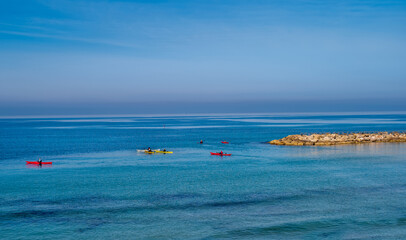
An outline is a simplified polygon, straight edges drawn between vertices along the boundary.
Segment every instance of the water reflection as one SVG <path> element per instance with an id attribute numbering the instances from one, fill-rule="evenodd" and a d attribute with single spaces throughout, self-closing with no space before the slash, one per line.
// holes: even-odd
<path id="1" fill-rule="evenodd" d="M 377 156 L 375 155 L 383 156 L 388 155 L 392 155 L 396 152 L 396 155 L 406 156 L 406 143 L 370 143 L 368 144 L 351 144 L 347 145 L 325 146 L 283 146 L 284 152 L 289 155 L 297 157 L 321 157 L 341 155 L 352 155 L 350 156 L 360 155 L 367 156 L 372 155 Z M 296 148 L 293 152 L 291 148 Z"/>
<path id="2" fill-rule="evenodd" d="M 30 169 L 35 168 L 52 168 L 52 165 L 50 164 L 26 164 L 26 168 L 32 168 Z"/>

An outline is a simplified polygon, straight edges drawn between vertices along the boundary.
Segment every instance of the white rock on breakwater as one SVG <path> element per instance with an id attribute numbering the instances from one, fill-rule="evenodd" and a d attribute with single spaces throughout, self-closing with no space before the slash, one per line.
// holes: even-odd
<path id="1" fill-rule="evenodd" d="M 344 134 L 328 133 L 320 134 L 302 135 L 304 134 L 296 135 L 290 135 L 281 139 L 277 140 L 270 141 L 269 143 L 275 145 L 291 145 L 296 146 L 309 145 L 326 146 L 331 145 L 352 144 L 356 144 L 378 142 L 406 142 L 406 133 L 390 132 L 392 133 L 384 132 L 378 133 L 356 133 Z"/>

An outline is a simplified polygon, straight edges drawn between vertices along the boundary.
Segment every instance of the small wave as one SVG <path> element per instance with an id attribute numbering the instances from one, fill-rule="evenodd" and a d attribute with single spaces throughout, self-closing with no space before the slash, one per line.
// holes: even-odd
<path id="1" fill-rule="evenodd" d="M 82 128 L 84 127 L 74 126 L 60 126 L 58 127 L 36 127 L 36 129 L 73 129 Z"/>
<path id="2" fill-rule="evenodd" d="M 168 126 L 150 127 L 133 127 L 129 126 L 121 127 L 108 127 L 108 129 L 195 129 L 212 128 L 224 128 L 237 127 L 241 127 L 239 126 L 228 125 L 230 126 L 224 125 L 198 125 L 196 126 Z"/>
<path id="3" fill-rule="evenodd" d="M 54 217 L 68 215 L 100 213 L 123 213 L 141 211 L 185 210 L 196 209 L 225 208 L 272 203 L 276 203 L 282 201 L 301 199 L 308 196 L 299 194 L 272 196 L 266 196 L 255 194 L 245 197 L 245 200 L 202 201 L 203 196 L 198 194 L 190 193 L 177 193 L 179 194 L 156 195 L 133 198 L 116 198 L 105 196 L 80 197 L 55 200 L 35 200 L 24 199 L 9 201 L 2 201 L 1 205 L 9 205 L 18 207 L 23 206 L 35 206 L 40 208 L 46 204 L 47 210 L 35 209 L 37 210 L 22 210 L 5 213 L 0 213 L 0 219 L 8 220 L 18 218 Z M 183 200 L 184 203 L 179 204 L 179 200 Z M 49 210 L 50 206 L 53 210 Z"/>
<path id="4" fill-rule="evenodd" d="M 276 224 L 270 226 L 260 227 L 252 227 L 233 230 L 227 232 L 222 236 L 215 236 L 218 237 L 244 237 L 265 236 L 275 234 L 281 234 L 302 233 L 320 230 L 323 230 L 335 228 L 341 225 L 345 224 L 345 221 L 338 219 L 334 219 L 332 220 L 313 220 L 297 222 L 292 222 Z"/>
<path id="5" fill-rule="evenodd" d="M 26 210 L 24 211 L 23 211 L 7 213 L 0 214 L 0 219 L 4 219 L 7 220 L 15 218 L 22 218 L 41 217 L 45 217 L 52 216 L 56 215 L 59 211 L 49 210 Z"/>
<path id="6" fill-rule="evenodd" d="M 40 119 L 36 120 L 24 120 L 27 122 L 56 122 L 75 123 L 80 123 L 84 122 L 89 123 L 95 122 L 110 123 L 123 123 L 138 122 L 137 120 L 133 119 Z"/>
<path id="7" fill-rule="evenodd" d="M 353 220 L 342 218 L 336 218 L 334 219 L 317 219 L 287 222 L 277 223 L 266 226 L 241 228 L 227 231 L 223 233 L 210 236 L 208 239 L 215 238 L 239 238 L 244 237 L 246 238 L 279 236 L 283 235 L 298 236 L 308 235 L 310 233 L 317 234 L 317 236 L 322 237 L 341 237 L 339 229 L 352 227 L 353 228 L 361 227 L 363 228 L 367 227 L 373 229 L 377 227 L 402 227 L 406 225 L 406 218 L 370 220 L 368 221 Z M 364 238 L 368 239 L 372 235 L 368 234 Z"/>

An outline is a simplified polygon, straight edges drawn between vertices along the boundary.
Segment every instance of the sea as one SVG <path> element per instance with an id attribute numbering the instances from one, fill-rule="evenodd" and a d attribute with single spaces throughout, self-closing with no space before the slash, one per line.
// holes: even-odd
<path id="1" fill-rule="evenodd" d="M 0 239 L 251 239 L 406 239 L 406 143 L 376 143 L 357 145 L 325 146 L 274 146 L 266 142 L 292 134 L 406 131 L 406 112 L 374 112 L 368 113 L 310 113 L 167 115 L 34 117 L 2 117 L 0 121 Z M 173 151 L 173 154 L 146 154 L 136 150 L 149 148 Z M 38 166 L 25 163 L 39 159 L 54 164 Z M 221 151 L 233 154 L 230 156 L 214 156 L 209 153 Z"/>

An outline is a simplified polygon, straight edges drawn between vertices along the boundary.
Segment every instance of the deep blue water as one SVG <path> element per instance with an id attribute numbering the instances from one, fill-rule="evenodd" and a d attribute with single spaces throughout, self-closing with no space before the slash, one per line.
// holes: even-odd
<path id="1" fill-rule="evenodd" d="M 264 142 L 297 133 L 372 131 L 406 131 L 406 114 L 367 114 L 362 115 L 340 114 L 241 115 L 223 115 L 139 117 L 0 119 L 0 239 L 255 239 L 406 239 L 406 144 L 400 143 L 315 147 L 273 146 Z M 149 146 L 174 151 L 171 155 L 146 155 L 135 151 Z M 27 166 L 24 161 L 35 161 L 38 157 L 53 162 L 52 167 Z M 210 156 L 209 151 L 221 151 L 232 153 L 231 157 Z M 230 141 L 229 145 L 220 144 L 222 140 Z M 197 144 L 202 139 L 204 144 Z"/>

